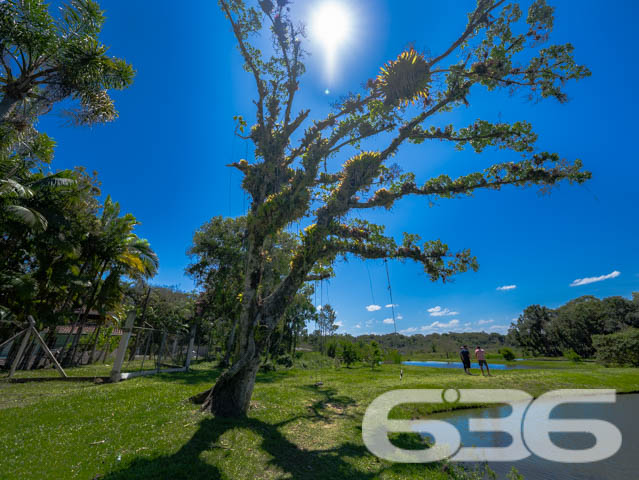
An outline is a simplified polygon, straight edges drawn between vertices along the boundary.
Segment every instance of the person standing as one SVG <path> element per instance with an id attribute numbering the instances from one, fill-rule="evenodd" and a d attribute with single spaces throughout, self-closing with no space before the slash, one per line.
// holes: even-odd
<path id="1" fill-rule="evenodd" d="M 484 366 L 486 367 L 486 371 L 488 376 L 491 376 L 488 365 L 485 358 L 485 350 L 483 349 L 479 346 L 477 346 L 475 351 L 475 355 L 477 359 L 483 376 L 484 376 Z"/>
<path id="2" fill-rule="evenodd" d="M 469 375 L 473 375 L 470 372 L 471 363 L 470 360 L 470 354 L 468 349 L 466 345 L 465 345 L 461 347 L 460 352 L 460 356 L 463 366 L 465 373 Z"/>

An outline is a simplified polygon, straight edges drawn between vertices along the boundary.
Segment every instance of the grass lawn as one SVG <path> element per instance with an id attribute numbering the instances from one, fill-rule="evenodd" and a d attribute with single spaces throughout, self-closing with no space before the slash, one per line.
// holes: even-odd
<path id="1" fill-rule="evenodd" d="M 279 478 L 302 479 L 432 479 L 455 478 L 443 464 L 415 465 L 393 464 L 380 460 L 368 453 L 361 440 L 361 419 L 367 405 L 379 394 L 394 388 L 520 388 L 534 395 L 558 388 L 617 388 L 619 392 L 639 391 L 639 369 L 601 368 L 588 363 L 567 369 L 495 371 L 493 377 L 467 376 L 456 370 L 404 366 L 405 379 L 400 386 L 398 365 L 384 365 L 372 373 L 369 367 L 282 370 L 259 375 L 249 416 L 243 420 L 218 419 L 202 413 L 185 399 L 211 386 L 219 372 L 210 364 L 198 364 L 189 372 L 138 378 L 114 384 L 71 383 L 59 382 L 12 384 L 0 379 L 0 479 L 178 479 L 264 479 Z M 420 417 L 434 408 L 409 405 L 393 411 L 393 416 Z M 79 368 L 74 374 L 87 376 L 86 369 Z M 324 383 L 319 389 L 313 386 L 319 379 Z"/>

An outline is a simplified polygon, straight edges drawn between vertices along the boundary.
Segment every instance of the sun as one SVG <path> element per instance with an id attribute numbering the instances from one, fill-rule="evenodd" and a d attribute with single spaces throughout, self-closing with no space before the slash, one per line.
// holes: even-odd
<path id="1" fill-rule="evenodd" d="M 325 57 L 326 69 L 326 74 L 329 81 L 333 79 L 336 68 L 338 50 L 348 42 L 351 36 L 353 28 L 352 14 L 346 5 L 342 2 L 327 0 L 319 5 L 312 13 L 310 25 L 310 31 L 311 37 L 321 48 Z"/>
<path id="2" fill-rule="evenodd" d="M 311 27 L 313 37 L 327 48 L 335 49 L 342 44 L 348 39 L 351 28 L 351 14 L 344 4 L 334 1 L 326 1 L 319 6 L 313 15 Z"/>

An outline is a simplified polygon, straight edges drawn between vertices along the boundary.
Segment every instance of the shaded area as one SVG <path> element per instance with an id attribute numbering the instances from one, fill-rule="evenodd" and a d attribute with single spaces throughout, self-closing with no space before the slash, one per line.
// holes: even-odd
<path id="1" fill-rule="evenodd" d="M 137 459 L 126 469 L 111 473 L 101 478 L 111 480 L 184 478 L 195 479 L 216 479 L 231 478 L 216 467 L 202 460 L 199 455 L 205 450 L 243 448 L 239 445 L 229 446 L 220 442 L 220 437 L 226 432 L 233 429 L 250 429 L 262 438 L 261 448 L 273 457 L 268 463 L 288 474 L 287 478 L 300 479 L 326 478 L 327 472 L 331 472 L 337 476 L 357 480 L 372 479 L 378 474 L 361 472 L 345 460 L 348 457 L 357 457 L 369 454 L 364 446 L 345 443 L 336 448 L 314 451 L 305 450 L 290 441 L 281 433 L 280 428 L 301 417 L 295 417 L 274 425 L 254 419 L 233 420 L 220 418 L 207 418 L 201 421 L 198 429 L 194 436 L 175 454 L 151 459 Z"/>
<path id="2" fill-rule="evenodd" d="M 271 424 L 255 418 L 233 419 L 214 417 L 203 418 L 192 438 L 174 454 L 149 459 L 137 458 L 126 468 L 97 478 L 110 480 L 185 478 L 206 480 L 235 478 L 233 473 L 227 472 L 201 458 L 204 452 L 217 449 L 228 451 L 227 456 L 235 449 L 247 448 L 247 445 L 230 445 L 221 439 L 226 432 L 236 429 L 247 429 L 261 437 L 259 448 L 271 458 L 264 464 L 270 476 L 301 480 L 335 478 L 345 478 L 355 480 L 369 480 L 378 477 L 382 471 L 389 470 L 397 474 L 421 472 L 437 472 L 441 474 L 452 467 L 439 464 L 423 465 L 404 465 L 382 462 L 368 452 L 364 445 L 346 441 L 333 448 L 312 450 L 292 442 L 282 431 L 283 427 L 299 420 L 331 422 L 337 417 L 352 416 L 345 411 L 350 406 L 356 406 L 355 401 L 331 388 L 319 389 L 313 386 L 300 386 L 299 388 L 319 393 L 322 397 L 307 407 L 308 414 L 295 416 L 278 423 Z M 368 457 L 367 468 L 357 464 L 364 457 Z M 410 438 L 410 443 L 417 449 L 415 440 Z"/>

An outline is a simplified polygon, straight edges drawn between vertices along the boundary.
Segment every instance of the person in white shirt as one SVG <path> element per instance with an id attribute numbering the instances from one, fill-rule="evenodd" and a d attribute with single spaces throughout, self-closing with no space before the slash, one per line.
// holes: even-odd
<path id="1" fill-rule="evenodd" d="M 485 358 L 485 350 L 483 349 L 479 346 L 477 346 L 475 352 L 476 359 L 477 359 L 483 376 L 485 375 L 484 372 L 484 366 L 486 367 L 486 371 L 488 376 L 491 376 L 488 365 Z"/>

